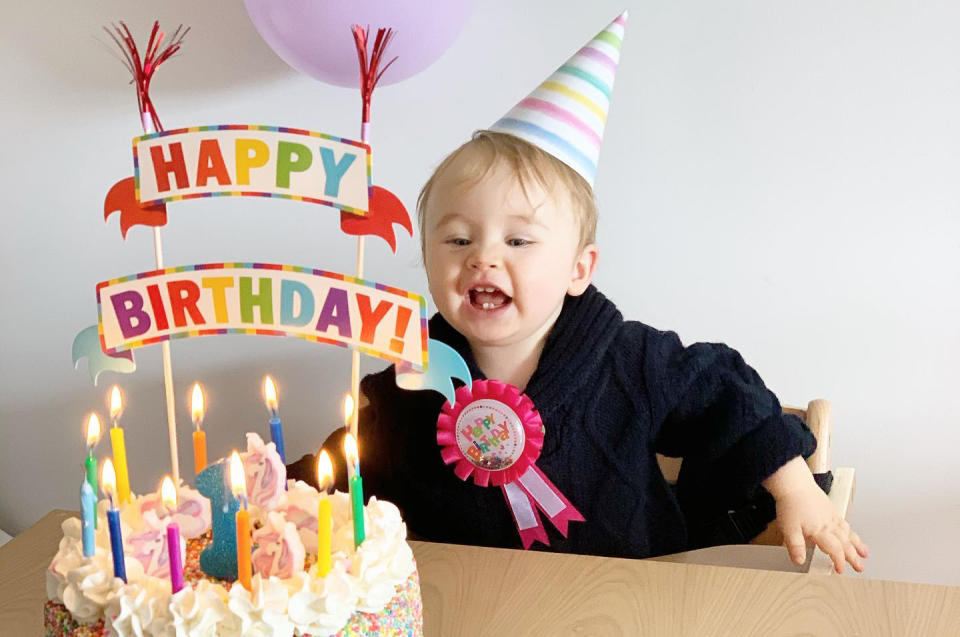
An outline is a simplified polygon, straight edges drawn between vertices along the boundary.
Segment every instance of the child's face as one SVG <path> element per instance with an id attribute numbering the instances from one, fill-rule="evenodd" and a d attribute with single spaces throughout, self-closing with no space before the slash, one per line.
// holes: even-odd
<path id="1" fill-rule="evenodd" d="M 566 293 L 579 294 L 590 284 L 596 257 L 595 245 L 579 248 L 579 230 L 568 193 L 561 187 L 549 194 L 533 178 L 527 186 L 527 195 L 509 165 L 500 161 L 480 180 L 465 179 L 464 167 L 475 158 L 466 152 L 435 183 L 425 210 L 423 231 L 425 235 L 424 256 L 430 292 L 441 314 L 474 346 L 519 346 L 540 344 L 559 315 Z"/>

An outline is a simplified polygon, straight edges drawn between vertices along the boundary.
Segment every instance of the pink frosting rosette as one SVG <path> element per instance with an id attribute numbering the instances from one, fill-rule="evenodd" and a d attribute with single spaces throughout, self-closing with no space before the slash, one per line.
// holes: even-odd
<path id="1" fill-rule="evenodd" d="M 478 380 L 457 389 L 455 404 L 446 402 L 438 419 L 437 441 L 441 448 L 441 456 L 446 464 L 453 464 L 455 474 L 464 481 L 472 476 L 475 485 L 500 487 L 513 514 L 524 548 L 528 548 L 535 540 L 550 545 L 538 511 L 542 511 L 565 537 L 569 521 L 584 521 L 583 516 L 553 484 L 535 464 L 543 445 L 544 427 L 539 414 L 530 398 L 511 385 L 495 380 Z"/>
<path id="2" fill-rule="evenodd" d="M 211 528 L 211 508 L 210 501 L 196 490 L 181 482 L 177 491 L 177 509 L 169 512 L 163 501 L 159 492 L 151 492 L 138 500 L 142 516 L 152 511 L 158 519 L 163 519 L 170 515 L 172 521 L 179 525 L 181 534 L 184 538 L 189 539 L 197 538 Z"/>

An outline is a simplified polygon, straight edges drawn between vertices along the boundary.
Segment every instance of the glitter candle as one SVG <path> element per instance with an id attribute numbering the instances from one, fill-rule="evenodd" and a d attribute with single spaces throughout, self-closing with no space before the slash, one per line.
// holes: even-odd
<path id="1" fill-rule="evenodd" d="M 93 451 L 101 436 L 101 426 L 99 417 L 94 411 L 89 415 L 86 430 L 86 436 L 87 456 L 84 462 L 87 480 L 94 494 L 96 495 L 98 488 L 97 469 L 97 461 L 93 454 Z M 94 510 L 94 528 L 96 529 L 98 525 L 98 520 L 96 512 Z"/>
<path id="2" fill-rule="evenodd" d="M 119 420 L 123 410 L 122 394 L 115 384 L 111 389 L 110 400 L 110 414 L 112 425 L 110 432 L 111 444 L 117 475 L 117 491 L 119 503 L 124 505 L 130 501 L 130 492 L 129 479 L 125 449 L 124 431 L 119 425 Z"/>
<path id="3" fill-rule="evenodd" d="M 277 392 L 276 387 L 271 377 L 269 375 L 264 378 L 264 399 L 271 416 L 269 423 L 271 432 L 271 438 L 282 461 L 286 463 L 285 456 L 285 452 L 282 428 L 282 423 L 279 418 Z"/>
<path id="4" fill-rule="evenodd" d="M 238 453 L 234 450 L 230 460 L 230 472 L 231 486 L 234 496 L 240 500 L 240 508 L 236 514 L 237 563 L 238 579 L 239 583 L 250 592 L 251 588 L 252 567 L 251 562 L 251 526 L 247 503 L 244 468 Z"/>
<path id="5" fill-rule="evenodd" d="M 330 457 L 326 450 L 321 450 L 317 464 L 318 482 L 320 489 L 320 496 L 318 504 L 318 538 L 317 573 L 319 577 L 325 577 L 331 569 L 332 525 L 332 509 L 329 497 L 329 490 L 333 483 L 333 469 Z"/>
<path id="6" fill-rule="evenodd" d="M 114 571 L 114 576 L 121 579 L 126 583 L 127 579 L 126 574 L 119 514 L 114 499 L 116 488 L 116 476 L 111 458 L 105 458 L 103 465 L 101 480 L 104 494 L 109 498 L 110 506 L 107 515 Z"/>
<path id="7" fill-rule="evenodd" d="M 166 533 L 170 570 L 172 593 L 176 593 L 184 587 L 183 562 L 181 554 L 180 539 L 180 532 L 178 524 L 171 521 L 167 526 Z M 166 475 L 162 481 L 161 492 L 161 497 L 166 510 L 171 513 L 177 511 L 177 492 L 170 477 Z"/>
<path id="8" fill-rule="evenodd" d="M 206 468 L 207 464 L 207 453 L 205 432 L 201 428 L 203 418 L 205 411 L 205 403 L 203 393 L 199 383 L 194 383 L 192 391 L 191 410 L 193 423 L 195 428 L 193 435 L 194 458 L 195 474 L 198 474 Z"/>

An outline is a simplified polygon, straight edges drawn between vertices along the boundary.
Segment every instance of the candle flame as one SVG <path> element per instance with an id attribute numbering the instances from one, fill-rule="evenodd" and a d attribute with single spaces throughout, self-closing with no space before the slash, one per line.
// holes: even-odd
<path id="1" fill-rule="evenodd" d="M 322 492 L 327 492 L 333 484 L 333 469 L 332 462 L 328 453 L 326 450 L 322 450 L 319 455 L 317 463 L 317 474 L 319 487 Z"/>
<path id="2" fill-rule="evenodd" d="M 192 414 L 192 420 L 196 428 L 199 428 L 205 413 L 205 406 L 204 395 L 200 386 L 199 383 L 194 383 L 192 390 L 191 410 Z"/>
<path id="3" fill-rule="evenodd" d="M 235 496 L 246 496 L 245 474 L 243 464 L 237 451 L 235 451 L 231 454 L 229 470 L 231 489 Z"/>
<path id="4" fill-rule="evenodd" d="M 122 395 L 118 386 L 114 385 L 111 390 L 110 399 L 110 416 L 112 421 L 116 423 L 123 411 L 123 406 Z"/>
<path id="5" fill-rule="evenodd" d="M 108 457 L 104 459 L 104 460 L 101 472 L 101 486 L 104 493 L 108 495 L 111 499 L 116 492 L 116 475 L 112 460 Z"/>
<path id="6" fill-rule="evenodd" d="M 101 425 L 99 417 L 95 412 L 91 412 L 88 419 L 86 431 L 86 442 L 88 449 L 92 450 L 94 446 L 98 443 L 101 435 Z"/>
<path id="7" fill-rule="evenodd" d="M 272 412 L 276 412 L 278 408 L 277 391 L 273 380 L 268 374 L 264 380 L 264 398 L 268 409 Z"/>
<path id="8" fill-rule="evenodd" d="M 165 507 L 166 507 L 171 511 L 175 511 L 177 507 L 177 492 L 170 476 L 164 476 L 161 487 L 161 498 Z"/>
<path id="9" fill-rule="evenodd" d="M 355 466 L 357 464 L 358 456 L 358 451 L 356 439 L 350 433 L 346 433 L 343 444 L 344 454 L 348 463 Z"/>
<path id="10" fill-rule="evenodd" d="M 353 397 L 350 393 L 346 393 L 343 402 L 343 414 L 345 425 L 349 427 L 354 413 L 354 407 L 355 405 Z"/>

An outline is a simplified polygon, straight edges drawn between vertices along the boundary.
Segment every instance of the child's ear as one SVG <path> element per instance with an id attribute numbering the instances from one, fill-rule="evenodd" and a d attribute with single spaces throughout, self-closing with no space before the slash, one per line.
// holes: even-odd
<path id="1" fill-rule="evenodd" d="M 578 296 L 582 294 L 590 284 L 597 264 L 598 256 L 598 247 L 594 244 L 589 244 L 582 249 L 573 265 L 572 276 L 567 293 L 573 296 Z"/>

